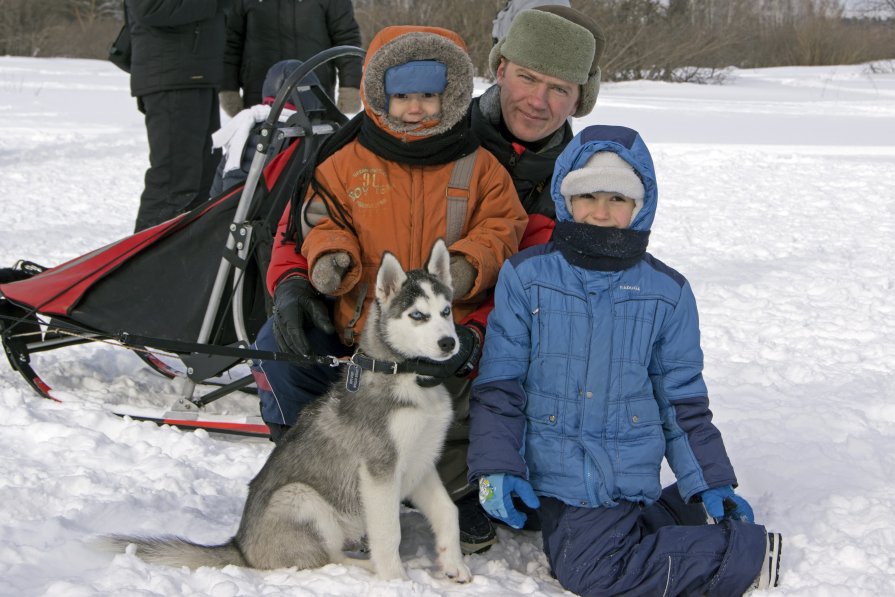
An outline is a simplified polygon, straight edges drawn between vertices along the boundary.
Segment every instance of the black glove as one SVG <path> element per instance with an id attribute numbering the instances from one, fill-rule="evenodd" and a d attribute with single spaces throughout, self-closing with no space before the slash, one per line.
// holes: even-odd
<path id="1" fill-rule="evenodd" d="M 312 286 L 309 280 L 295 275 L 284 280 L 277 285 L 274 295 L 273 320 L 273 333 L 280 351 L 309 356 L 313 354 L 305 332 L 308 321 L 314 326 L 327 333 L 334 333 L 334 327 L 329 317 L 327 308 L 322 296 Z"/>
<path id="2" fill-rule="evenodd" d="M 481 352 L 481 337 L 479 332 L 470 326 L 456 324 L 455 328 L 459 341 L 459 349 L 456 355 L 445 361 L 438 361 L 422 358 L 416 359 L 412 366 L 413 370 L 420 375 L 443 379 L 453 376 L 464 377 L 468 375 L 476 368 Z"/>

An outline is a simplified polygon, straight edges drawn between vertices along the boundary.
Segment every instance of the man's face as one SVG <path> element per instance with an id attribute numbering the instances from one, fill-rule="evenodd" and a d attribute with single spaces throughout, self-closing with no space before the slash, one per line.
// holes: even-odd
<path id="1" fill-rule="evenodd" d="M 538 141 L 552 134 L 577 110 L 581 90 L 577 84 L 543 74 L 501 59 L 496 74 L 496 79 L 500 89 L 500 103 L 504 121 L 512 134 L 519 139 L 526 142 Z"/>

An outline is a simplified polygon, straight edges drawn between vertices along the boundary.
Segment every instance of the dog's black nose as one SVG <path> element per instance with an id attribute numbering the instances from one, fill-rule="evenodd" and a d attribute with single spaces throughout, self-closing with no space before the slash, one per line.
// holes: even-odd
<path id="1" fill-rule="evenodd" d="M 445 336 L 438 341 L 439 348 L 440 348 L 445 352 L 450 352 L 455 347 L 456 341 L 453 337 Z"/>

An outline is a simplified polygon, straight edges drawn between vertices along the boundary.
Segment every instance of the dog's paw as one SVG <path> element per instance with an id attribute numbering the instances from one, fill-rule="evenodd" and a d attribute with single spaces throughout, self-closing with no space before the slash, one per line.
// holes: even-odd
<path id="1" fill-rule="evenodd" d="M 376 574 L 380 579 L 388 581 L 389 580 L 397 580 L 408 581 L 409 579 L 402 565 L 396 567 L 392 566 L 379 567 L 376 572 Z"/>
<path id="2" fill-rule="evenodd" d="M 373 570 L 377 577 L 383 580 L 409 580 L 402 563 L 399 557 L 391 558 L 377 558 L 374 551 L 371 551 L 371 557 L 370 561 Z"/>
<path id="3" fill-rule="evenodd" d="M 441 568 L 446 578 L 456 583 L 461 584 L 471 582 L 472 578 L 472 574 L 462 559 L 454 562 L 448 562 L 443 558 L 441 561 Z"/>

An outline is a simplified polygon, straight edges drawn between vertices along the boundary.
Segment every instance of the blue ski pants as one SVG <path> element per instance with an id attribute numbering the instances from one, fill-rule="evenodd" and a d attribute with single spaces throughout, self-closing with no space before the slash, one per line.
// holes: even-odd
<path id="1" fill-rule="evenodd" d="M 767 532 L 762 525 L 725 521 L 719 524 L 708 524 L 702 504 L 685 504 L 674 484 L 664 490 L 661 499 L 649 507 L 625 501 L 612 508 L 578 508 L 552 498 L 541 497 L 541 506 L 538 511 L 542 528 L 543 546 L 554 575 L 565 589 L 582 596 L 708 596 L 729 597 L 743 595 L 758 575 L 765 553 Z"/>

